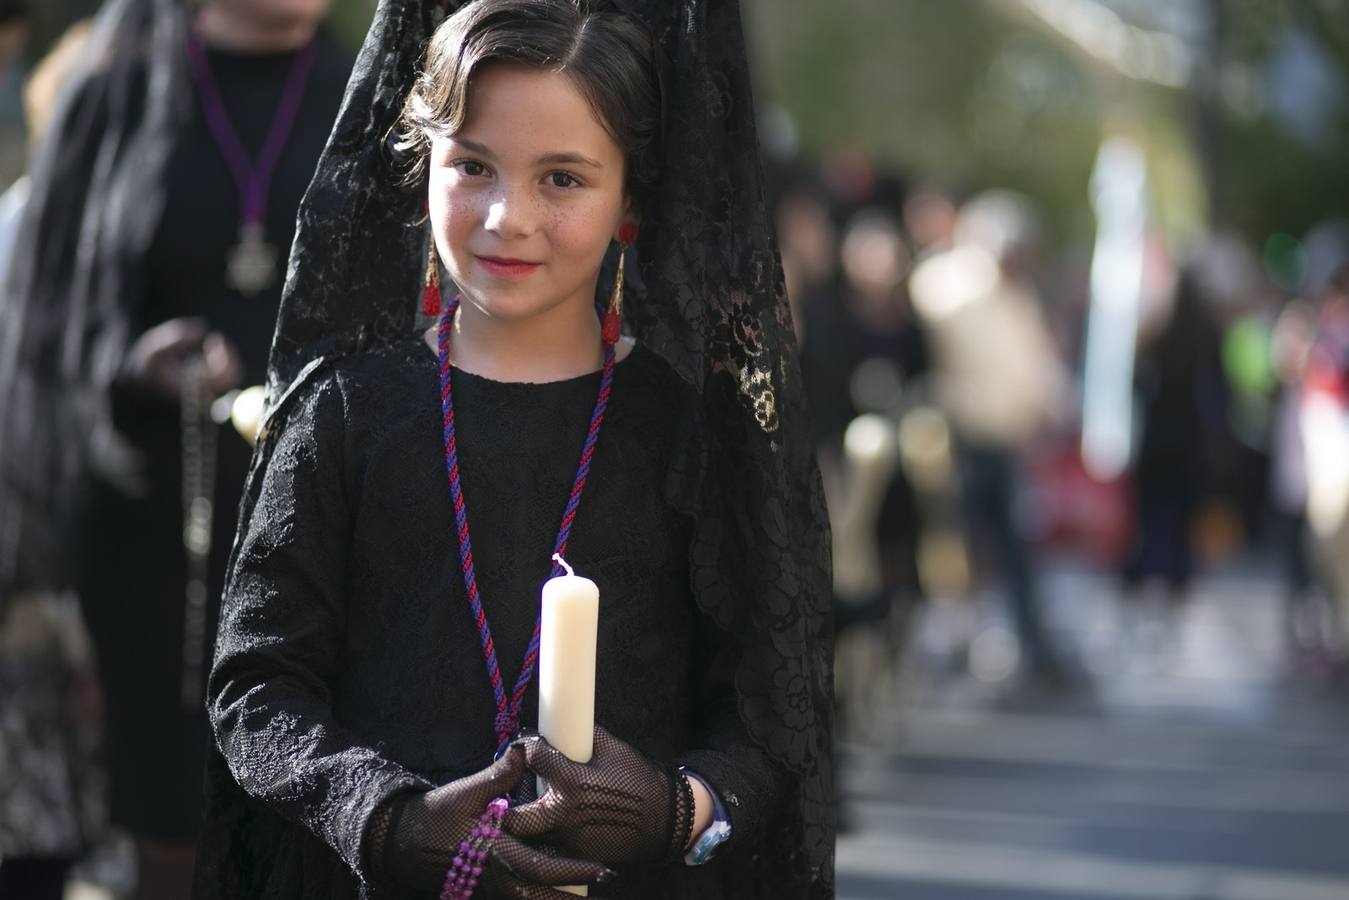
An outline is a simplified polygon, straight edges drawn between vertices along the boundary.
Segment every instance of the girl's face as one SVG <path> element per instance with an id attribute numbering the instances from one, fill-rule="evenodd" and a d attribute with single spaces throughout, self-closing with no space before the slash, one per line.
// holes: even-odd
<path id="1" fill-rule="evenodd" d="M 477 73 L 471 86 L 465 123 L 456 134 L 433 139 L 429 173 L 429 208 L 437 247 L 451 277 L 466 299 L 494 319 L 518 323 L 570 304 L 592 305 L 601 260 L 629 210 L 624 190 L 624 158 L 621 149 L 597 119 L 589 104 L 565 74 L 510 64 L 494 64 Z"/>

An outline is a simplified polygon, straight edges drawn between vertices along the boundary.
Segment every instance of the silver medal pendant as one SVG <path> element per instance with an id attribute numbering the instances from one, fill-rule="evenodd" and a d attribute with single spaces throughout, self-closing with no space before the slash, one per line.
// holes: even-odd
<path id="1" fill-rule="evenodd" d="M 250 297 L 269 289 L 275 282 L 278 255 L 276 248 L 266 242 L 262 223 L 249 222 L 241 225 L 240 240 L 229 252 L 226 276 L 227 285 L 242 295 Z"/>

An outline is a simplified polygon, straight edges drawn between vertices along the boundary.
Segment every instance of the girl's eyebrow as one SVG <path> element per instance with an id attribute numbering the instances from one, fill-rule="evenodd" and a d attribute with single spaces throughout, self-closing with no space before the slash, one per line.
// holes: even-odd
<path id="1" fill-rule="evenodd" d="M 558 152 L 544 155 L 535 160 L 535 165 L 546 165 L 569 164 L 583 165 L 602 170 L 603 165 L 599 162 L 578 152 Z M 451 140 L 470 151 L 491 159 L 495 158 L 495 154 L 487 146 L 463 137 L 452 137 Z"/>

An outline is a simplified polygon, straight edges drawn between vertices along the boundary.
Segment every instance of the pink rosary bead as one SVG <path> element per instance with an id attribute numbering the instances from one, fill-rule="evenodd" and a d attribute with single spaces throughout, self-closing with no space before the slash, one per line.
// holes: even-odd
<path id="1" fill-rule="evenodd" d="M 501 835 L 500 824 L 509 806 L 506 798 L 497 798 L 491 802 L 480 817 L 480 821 L 459 845 L 458 850 L 447 873 L 440 900 L 470 900 L 481 876 L 490 846 Z"/>

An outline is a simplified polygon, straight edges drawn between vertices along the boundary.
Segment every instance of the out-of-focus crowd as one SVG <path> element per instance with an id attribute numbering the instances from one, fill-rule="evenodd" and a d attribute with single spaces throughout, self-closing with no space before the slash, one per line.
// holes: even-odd
<path id="1" fill-rule="evenodd" d="M 833 527 L 839 639 L 839 691 L 846 732 L 862 730 L 871 694 L 898 662 L 922 604 L 1000 597 L 994 616 L 1009 622 L 986 647 L 968 646 L 961 661 L 982 678 L 1056 692 L 1080 683 L 1093 667 L 1085 649 L 1054 646 L 1044 619 L 1037 557 L 1067 555 L 1113 575 L 1137 620 L 1162 629 L 1204 567 L 1251 554 L 1276 561 L 1285 578 L 1290 656 L 1301 671 L 1338 679 L 1346 666 L 1342 606 L 1349 596 L 1349 235 L 1345 222 L 1326 221 L 1300 239 L 1281 234 L 1257 249 L 1233 233 L 1214 232 L 1181 248 L 1170 246 L 1141 219 L 1133 235 L 1116 240 L 1099 195 L 1096 243 L 1048 242 L 1033 199 L 1007 190 L 969 191 L 902 177 L 863 155 L 841 153 L 783 167 L 777 200 L 779 241 L 796 320 Z"/>

